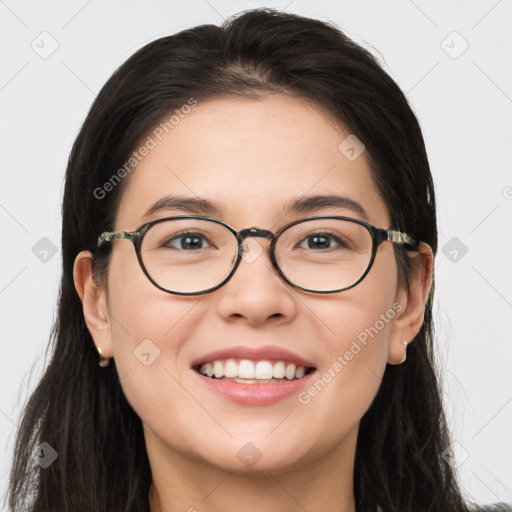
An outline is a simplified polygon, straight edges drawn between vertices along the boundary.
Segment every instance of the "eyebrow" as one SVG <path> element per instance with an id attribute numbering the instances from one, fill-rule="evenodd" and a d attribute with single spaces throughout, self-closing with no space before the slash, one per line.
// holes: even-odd
<path id="1" fill-rule="evenodd" d="M 369 217 L 366 211 L 362 205 L 349 197 L 330 194 L 328 195 L 320 195 L 306 196 L 290 200 L 283 206 L 282 211 L 285 214 L 307 214 L 321 209 L 330 207 L 347 209 L 360 216 L 363 220 L 368 221 Z M 187 212 L 191 214 L 221 217 L 226 213 L 226 208 L 218 202 L 201 198 L 186 197 L 171 195 L 167 195 L 155 202 L 143 215 L 143 219 L 148 218 L 155 213 L 167 210 L 177 210 Z"/>
<path id="2" fill-rule="evenodd" d="M 346 196 L 330 194 L 328 195 L 321 195 L 307 196 L 292 200 L 287 203 L 283 206 L 283 211 L 285 214 L 290 213 L 296 213 L 305 214 L 329 207 L 340 208 L 350 210 L 358 215 L 365 221 L 369 221 L 369 217 L 366 211 L 362 205 L 356 201 Z"/>

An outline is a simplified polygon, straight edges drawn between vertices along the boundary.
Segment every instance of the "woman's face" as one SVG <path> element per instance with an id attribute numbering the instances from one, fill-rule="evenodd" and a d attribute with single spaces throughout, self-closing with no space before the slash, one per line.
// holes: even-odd
<path id="1" fill-rule="evenodd" d="M 245 243 L 251 258 L 243 259 L 232 279 L 216 291 L 200 296 L 171 295 L 155 287 L 141 270 L 132 243 L 114 239 L 108 278 L 108 296 L 100 295 L 108 311 L 103 329 L 89 328 L 105 356 L 113 356 L 126 397 L 143 422 L 149 455 L 162 461 L 184 459 L 236 472 L 271 471 L 276 474 L 324 459 L 339 460 L 343 455 L 353 454 L 358 424 L 377 392 L 387 363 L 400 363 L 406 351 L 400 341 L 411 341 L 422 322 L 406 317 L 409 296 L 397 286 L 397 267 L 391 242 L 380 244 L 371 272 L 356 286 L 343 292 L 323 295 L 301 291 L 287 284 L 272 266 L 267 238 L 248 238 Z M 350 140 L 339 146 L 350 133 L 334 125 L 321 111 L 305 101 L 276 95 L 259 100 L 219 99 L 197 104 L 170 129 L 151 134 L 155 145 L 132 172 L 121 200 L 115 230 L 132 230 L 150 220 L 193 212 L 180 209 L 162 209 L 143 216 L 152 205 L 168 194 L 216 202 L 225 210 L 221 213 L 194 212 L 222 219 L 237 230 L 255 226 L 273 231 L 296 219 L 314 215 L 339 215 L 362 219 L 361 214 L 344 207 L 324 207 L 307 212 L 283 214 L 283 207 L 292 200 L 315 195 L 341 195 L 359 203 L 366 212 L 368 221 L 379 227 L 389 227 L 390 214 L 371 177 L 365 152 L 350 152 Z M 263 403 L 251 402 L 252 391 L 239 400 L 214 389 L 191 365 L 214 351 L 238 347 L 286 349 L 316 367 L 316 372 L 303 378 L 291 394 Z M 280 382 L 257 386 L 281 386 Z"/>

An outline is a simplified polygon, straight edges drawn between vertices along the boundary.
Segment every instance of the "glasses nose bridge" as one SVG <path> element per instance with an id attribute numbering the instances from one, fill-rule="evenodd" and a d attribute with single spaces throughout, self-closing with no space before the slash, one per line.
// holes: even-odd
<path id="1" fill-rule="evenodd" d="M 243 243 L 247 238 L 254 237 L 254 238 L 258 237 L 267 239 L 272 240 L 274 236 L 274 233 L 268 230 L 259 228 L 255 226 L 249 228 L 243 229 L 237 233 Z"/>
<path id="2" fill-rule="evenodd" d="M 265 238 L 271 240 L 275 234 L 270 231 L 265 229 L 261 229 L 256 227 L 252 227 L 241 230 L 238 234 L 243 242 L 246 238 L 253 237 L 258 237 Z"/>
<path id="3" fill-rule="evenodd" d="M 254 237 L 254 238 L 258 237 L 267 239 L 272 240 L 274 236 L 274 233 L 268 230 L 259 228 L 254 226 L 249 228 L 244 229 L 238 232 L 238 236 L 242 244 L 242 250 L 245 250 L 243 242 L 248 238 Z"/>

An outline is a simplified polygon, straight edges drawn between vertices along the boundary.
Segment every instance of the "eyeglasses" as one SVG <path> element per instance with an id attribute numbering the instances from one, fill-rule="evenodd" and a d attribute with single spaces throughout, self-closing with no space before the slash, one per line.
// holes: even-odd
<path id="1" fill-rule="evenodd" d="M 105 232 L 98 237 L 98 247 L 114 239 L 130 239 L 134 245 L 139 264 L 147 277 L 156 287 L 166 292 L 179 295 L 199 295 L 209 293 L 223 286 L 233 275 L 242 259 L 251 262 L 244 247 L 244 240 L 249 237 L 262 237 L 270 240 L 270 257 L 274 267 L 285 281 L 294 287 L 304 291 L 316 293 L 333 293 L 343 291 L 353 287 L 363 280 L 372 267 L 378 246 L 385 241 L 404 245 L 407 250 L 415 250 L 421 243 L 404 233 L 390 229 L 379 228 L 362 220 L 339 216 L 308 217 L 291 222 L 274 233 L 270 231 L 253 227 L 237 231 L 226 223 L 217 219 L 203 216 L 181 215 L 154 220 L 142 225 L 135 231 Z"/>

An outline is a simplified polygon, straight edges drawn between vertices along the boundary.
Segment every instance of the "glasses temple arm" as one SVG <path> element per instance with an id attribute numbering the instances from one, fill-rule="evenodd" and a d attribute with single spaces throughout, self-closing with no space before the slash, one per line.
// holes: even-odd
<path id="1" fill-rule="evenodd" d="M 417 248 L 420 244 L 420 242 L 411 237 L 405 233 L 399 231 L 393 230 L 387 230 L 387 240 L 393 242 L 401 244 L 405 244 L 410 246 L 413 248 Z"/>
<path id="2" fill-rule="evenodd" d="M 105 232 L 100 235 L 97 242 L 99 248 L 104 242 L 109 242 L 114 239 L 128 239 L 132 240 L 133 238 L 134 233 L 132 233 L 125 231 L 121 231 L 123 232 Z"/>

